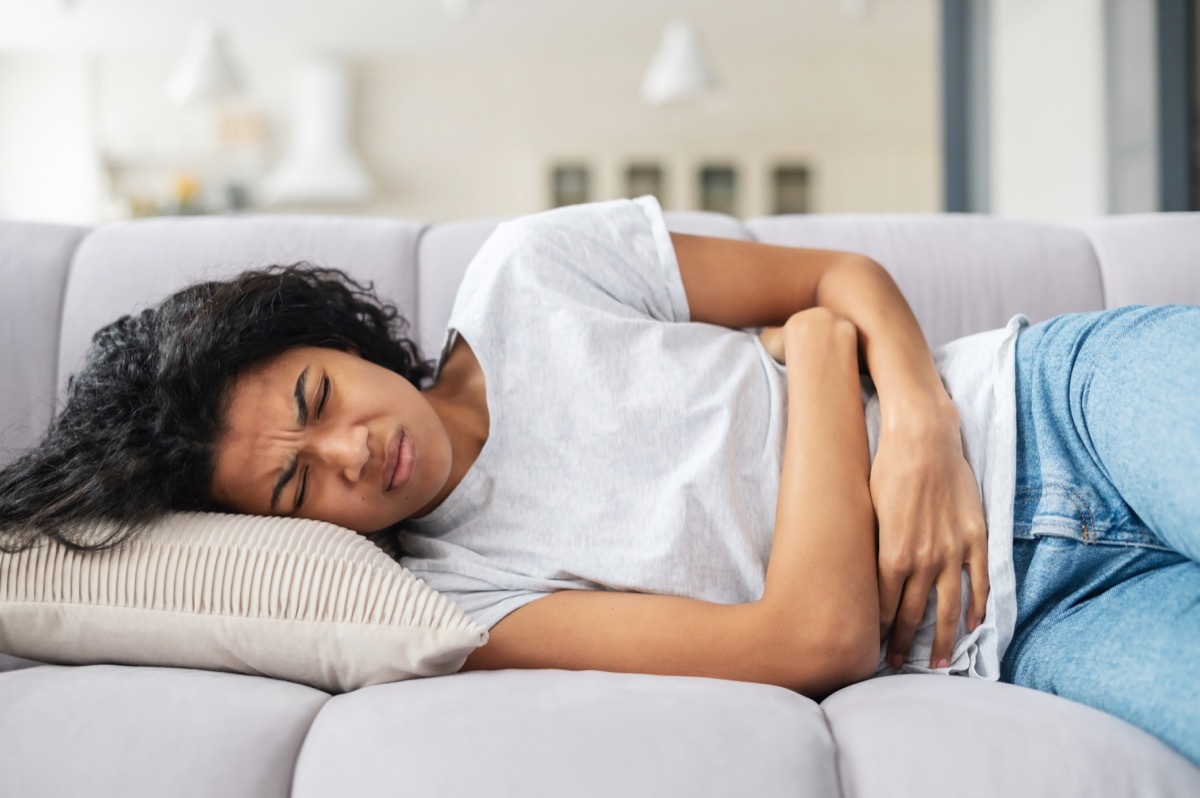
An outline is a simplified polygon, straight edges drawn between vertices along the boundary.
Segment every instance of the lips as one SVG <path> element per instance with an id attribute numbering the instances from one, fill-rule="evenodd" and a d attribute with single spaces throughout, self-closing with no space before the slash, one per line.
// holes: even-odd
<path id="1" fill-rule="evenodd" d="M 412 441 L 403 429 L 389 442 L 383 470 L 384 480 L 384 490 L 389 491 L 406 483 L 411 477 L 414 469 L 415 457 L 415 448 Z"/>

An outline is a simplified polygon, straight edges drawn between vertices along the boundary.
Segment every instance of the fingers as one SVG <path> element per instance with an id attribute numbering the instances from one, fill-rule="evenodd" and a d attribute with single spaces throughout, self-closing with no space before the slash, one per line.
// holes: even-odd
<path id="1" fill-rule="evenodd" d="M 947 667 L 957 640 L 962 607 L 961 565 L 958 569 L 948 569 L 942 573 L 936 585 L 936 627 L 928 667 L 934 669 Z M 920 578 L 914 572 L 905 584 L 888 647 L 887 660 L 892 667 L 899 668 L 906 662 L 914 638 L 921 625 L 933 585 Z M 971 613 L 975 612 L 975 598 L 973 592 Z M 982 620 L 983 610 L 980 604 L 978 617 Z M 986 602 L 986 589 L 982 596 Z"/>
<path id="2" fill-rule="evenodd" d="M 900 607 L 901 600 L 906 588 L 906 582 L 914 572 L 914 559 L 911 553 L 911 547 L 901 542 L 909 539 L 911 535 L 902 535 L 880 520 L 880 537 L 881 545 L 877 562 L 880 615 L 880 643 L 884 640 L 892 630 Z M 886 537 L 891 545 L 882 545 Z"/>
<path id="3" fill-rule="evenodd" d="M 887 636 L 896 618 L 907 574 L 899 571 L 884 567 L 880 566 L 879 571 L 880 638 L 881 644 Z"/>
<path id="4" fill-rule="evenodd" d="M 973 631 L 983 621 L 986 610 L 986 603 L 990 588 L 987 563 L 986 539 L 983 545 L 974 547 L 966 563 L 970 577 L 971 591 L 970 605 L 967 622 L 969 631 Z"/>
<path id="5" fill-rule="evenodd" d="M 782 328 L 778 327 L 766 327 L 761 330 L 758 336 L 764 347 L 774 360 L 781 364 L 785 364 L 785 356 L 782 337 Z"/>
<path id="6" fill-rule="evenodd" d="M 943 572 L 937 584 L 937 617 L 935 637 L 931 653 L 929 667 L 933 669 L 947 667 L 956 640 L 961 610 L 961 566 L 953 570 L 949 569 Z"/>
<path id="7" fill-rule="evenodd" d="M 893 667 L 901 667 L 905 662 L 913 640 L 923 618 L 931 587 L 931 581 L 918 572 L 913 572 L 907 580 L 888 647 L 888 663 Z"/>
<path id="8" fill-rule="evenodd" d="M 929 661 L 930 669 L 947 668 L 957 639 L 962 608 L 962 593 L 961 568 L 966 566 L 970 575 L 971 591 L 967 620 L 968 630 L 973 631 L 982 621 L 985 615 L 989 584 L 985 557 L 974 556 L 961 567 L 944 571 L 936 584 L 936 628 Z M 904 592 L 894 616 L 895 625 L 888 648 L 887 661 L 893 667 L 899 668 L 905 663 L 913 640 L 921 624 L 932 585 L 927 586 L 914 573 L 903 585 Z M 891 597 L 896 582 L 889 579 L 880 583 L 881 608 L 886 589 Z M 886 627 L 891 625 L 892 619 L 881 617 L 881 636 L 886 637 Z"/>

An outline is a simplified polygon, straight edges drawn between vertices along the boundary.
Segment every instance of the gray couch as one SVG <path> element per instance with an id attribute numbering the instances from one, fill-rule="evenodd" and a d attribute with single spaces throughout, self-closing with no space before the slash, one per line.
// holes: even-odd
<path id="1" fill-rule="evenodd" d="M 184 669 L 46 665 L 0 656 L 0 796 L 462 796 L 930 796 L 945 792 L 987 796 L 1200 795 L 1200 770 L 1151 736 L 1118 719 L 1057 697 L 1008 685 L 941 676 L 906 675 L 877 678 L 839 691 L 819 704 L 780 687 L 712 679 L 548 670 L 475 672 L 375 686 L 338 696 L 272 679 Z M 79 361 L 95 328 L 194 279 L 270 263 L 306 260 L 337 266 L 372 281 L 407 314 L 427 352 L 438 346 L 460 274 L 499 218 L 430 225 L 404 220 L 308 216 L 249 216 L 144 220 L 89 229 L 0 221 L 0 464 L 37 439 L 48 422 L 56 394 Z M 1101 218 L 1062 225 L 950 215 L 817 215 L 738 220 L 711 213 L 670 213 L 667 222 L 677 231 L 864 252 L 892 270 L 933 344 L 1000 325 L 1018 311 L 1035 321 L 1059 313 L 1139 303 L 1200 303 L 1200 213 Z"/>

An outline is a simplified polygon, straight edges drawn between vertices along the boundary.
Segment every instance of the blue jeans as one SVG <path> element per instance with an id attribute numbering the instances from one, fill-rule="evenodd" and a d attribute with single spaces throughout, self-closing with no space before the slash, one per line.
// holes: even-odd
<path id="1" fill-rule="evenodd" d="M 1002 680 L 1058 695 L 1103 710 L 1150 732 L 1200 766 L 1200 306 L 1130 306 L 1104 312 L 1063 315 L 1022 330 L 1016 347 L 1017 459 L 1013 554 L 1017 585 L 1018 615 L 1014 637 L 1002 660 Z"/>

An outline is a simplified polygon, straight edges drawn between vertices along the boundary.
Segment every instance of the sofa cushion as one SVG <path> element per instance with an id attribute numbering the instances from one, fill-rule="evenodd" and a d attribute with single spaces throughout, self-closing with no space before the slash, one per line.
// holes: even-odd
<path id="1" fill-rule="evenodd" d="M 726 214 L 704 211 L 665 211 L 664 220 L 670 232 L 695 235 L 746 240 L 753 240 L 753 236 L 740 220 Z"/>
<path id="2" fill-rule="evenodd" d="M 769 217 L 749 220 L 747 226 L 761 242 L 781 245 L 836 249 L 863 253 L 887 268 L 910 304 L 931 346 L 977 332 L 1003 327 L 1014 314 L 1023 313 L 1034 323 L 1061 313 L 1095 310 L 1104 308 L 1099 269 L 1090 242 L 1082 232 L 1058 225 L 971 215 L 875 214 L 869 215 L 834 215 Z"/>
<path id="3" fill-rule="evenodd" d="M 248 269 L 306 260 L 320 266 L 344 269 L 353 279 L 374 282 L 378 295 L 394 303 L 416 331 L 419 320 L 416 315 L 416 244 L 423 225 L 410 221 L 353 217 L 264 215 L 241 217 L 195 217 L 150 219 L 107 225 L 87 236 L 77 250 L 65 292 L 61 343 L 58 355 L 58 384 L 61 391 L 70 373 L 80 367 L 94 332 L 123 315 L 157 303 L 175 291 L 200 280 L 228 278 Z"/>
<path id="4" fill-rule="evenodd" d="M 1200 280 L 1196 279 L 1197 255 L 1200 250 L 1200 213 L 1133 214 L 1082 220 L 1074 225 L 1087 234 L 1094 248 L 1103 278 L 1106 307 L 1118 307 L 1131 304 L 1200 304 Z"/>
<path id="5" fill-rule="evenodd" d="M 23 658 L 16 657 L 6 654 L 0 653 L 0 672 L 17 670 L 42 665 L 43 663 Z"/>
<path id="6" fill-rule="evenodd" d="M 484 243 L 506 218 L 498 217 L 485 219 L 446 223 L 430 226 L 421 237 L 418 249 L 417 294 L 421 311 L 419 330 L 419 342 L 423 356 L 429 359 L 436 359 L 440 354 L 454 300 L 467 267 Z"/>
<path id="7" fill-rule="evenodd" d="M 104 666 L 74 667 L 47 666 L 0 674 L 0 796 L 171 796 L 175 798 L 284 798 L 289 795 L 295 762 L 313 718 L 328 699 L 325 693 L 300 685 L 264 678 L 177 669 Z"/>
<path id="8" fill-rule="evenodd" d="M 180 512 L 152 525 L 118 548 L 81 554 L 49 541 L 18 554 L 0 553 L 0 651 L 42 661 L 68 664 L 113 663 L 200 668 L 273 676 L 336 693 L 382 682 L 457 672 L 470 652 L 486 641 L 488 632 L 365 537 L 334 525 L 310 520 Z"/>
<path id="9" fill-rule="evenodd" d="M 507 670 L 470 672 L 360 690 L 328 701 L 315 721 L 297 765 L 293 798 L 345 795 L 363 798 L 404 794 L 428 796 L 553 795 L 637 798 L 754 796 L 760 798 L 840 796 L 833 747 L 824 718 L 814 702 L 782 687 L 717 679 L 565 670 Z"/>
<path id="10" fill-rule="evenodd" d="M 944 676 L 915 674 L 880 677 L 842 689 L 821 703 L 838 747 L 838 761 L 845 795 L 862 795 L 934 795 L 956 784 L 962 791 L 981 798 L 1011 798 L 1015 796 L 1200 796 L 1200 769 L 1154 736 L 1116 717 L 1060 697 L 1009 684 Z"/>
<path id="11" fill-rule="evenodd" d="M 87 232 L 86 228 L 43 223 L 0 221 L 0 284 L 7 289 L 0 293 L 0 460 L 0 467 L 40 439 L 49 424 L 57 385 L 55 372 L 62 305 L 62 296 L 72 256 L 79 242 Z"/>

